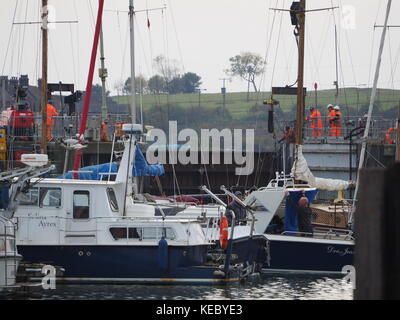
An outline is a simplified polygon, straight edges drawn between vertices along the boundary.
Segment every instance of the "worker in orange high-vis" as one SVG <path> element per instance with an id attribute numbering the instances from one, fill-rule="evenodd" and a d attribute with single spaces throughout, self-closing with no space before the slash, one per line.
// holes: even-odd
<path id="1" fill-rule="evenodd" d="M 310 125 L 311 133 L 312 137 L 320 137 L 322 134 L 322 125 L 321 114 L 316 108 L 311 106 L 310 109 L 310 113 L 311 111 L 310 117 L 307 117 L 306 120 L 309 121 L 310 121 Z"/>
<path id="2" fill-rule="evenodd" d="M 100 136 L 102 142 L 109 142 L 109 139 L 107 135 L 107 127 L 108 121 L 106 118 L 102 123 L 101 125 L 101 129 Z"/>
<path id="3" fill-rule="evenodd" d="M 53 117 L 56 116 L 58 116 L 58 112 L 57 114 L 56 109 L 52 104 L 50 100 L 47 105 L 47 139 L 48 141 L 52 140 L 52 137 L 51 132 L 54 121 Z"/>
<path id="4" fill-rule="evenodd" d="M 335 114 L 335 128 L 336 126 L 335 136 L 337 137 L 341 136 L 342 120 L 342 116 L 340 111 L 340 107 L 339 106 L 335 106 L 334 108 Z"/>
<path id="5" fill-rule="evenodd" d="M 336 113 L 332 104 L 328 104 L 327 106 L 328 110 L 328 119 L 327 124 L 329 129 L 328 134 L 330 136 L 336 136 L 336 122 L 335 124 Z"/>

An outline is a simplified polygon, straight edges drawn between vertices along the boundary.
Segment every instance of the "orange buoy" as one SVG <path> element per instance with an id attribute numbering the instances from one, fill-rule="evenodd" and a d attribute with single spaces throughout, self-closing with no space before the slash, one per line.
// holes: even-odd
<path id="1" fill-rule="evenodd" d="M 221 248 L 225 250 L 227 248 L 228 244 L 228 221 L 226 216 L 223 216 L 220 225 L 220 240 L 219 238 Z"/>
<path id="2" fill-rule="evenodd" d="M 391 138 L 391 134 L 394 130 L 395 132 L 395 128 L 389 128 L 386 133 L 386 141 L 391 144 L 395 144 L 395 140 Z"/>

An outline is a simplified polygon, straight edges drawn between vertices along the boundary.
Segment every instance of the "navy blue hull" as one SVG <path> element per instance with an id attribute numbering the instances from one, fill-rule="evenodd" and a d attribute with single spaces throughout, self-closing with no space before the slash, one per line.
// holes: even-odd
<path id="1" fill-rule="evenodd" d="M 352 265 L 353 261 L 354 245 L 350 244 L 318 243 L 313 242 L 287 241 L 280 241 L 273 239 L 275 240 L 270 240 L 270 264 L 264 264 L 263 269 L 266 272 L 276 271 L 280 272 L 287 271 L 300 272 L 298 271 L 313 272 L 325 272 L 340 273 L 344 265 Z"/>
<path id="2" fill-rule="evenodd" d="M 65 271 L 63 277 L 58 281 L 81 282 L 103 282 L 166 283 L 213 283 L 235 281 L 239 281 L 239 272 L 233 272 L 226 277 L 213 275 L 217 267 L 205 265 L 207 250 L 207 246 L 187 246 L 179 247 L 169 246 L 167 262 L 160 262 L 158 247 L 152 246 L 100 246 L 82 245 L 60 246 L 23 246 L 19 245 L 18 250 L 25 262 L 44 263 L 63 267 Z"/>
<path id="3" fill-rule="evenodd" d="M 243 238 L 235 239 L 233 245 L 233 251 L 232 249 L 233 254 L 237 255 L 238 259 L 237 262 L 253 265 L 254 264 L 261 267 L 263 265 L 268 261 L 267 246 L 267 239 L 263 236 L 256 235 L 250 239 L 247 237 Z M 256 269 L 255 271 L 260 271 Z"/>

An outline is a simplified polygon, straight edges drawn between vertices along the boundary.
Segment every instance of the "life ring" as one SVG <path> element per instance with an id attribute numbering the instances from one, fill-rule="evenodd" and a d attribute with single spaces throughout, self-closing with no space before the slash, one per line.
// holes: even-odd
<path id="1" fill-rule="evenodd" d="M 220 238 L 219 240 L 221 248 L 225 250 L 227 248 L 228 244 L 228 221 L 226 216 L 223 216 L 220 225 Z"/>
<path id="2" fill-rule="evenodd" d="M 395 140 L 391 138 L 391 132 L 396 130 L 394 129 L 396 128 L 391 127 L 393 128 L 389 128 L 386 133 L 386 141 L 391 144 L 395 144 Z"/>

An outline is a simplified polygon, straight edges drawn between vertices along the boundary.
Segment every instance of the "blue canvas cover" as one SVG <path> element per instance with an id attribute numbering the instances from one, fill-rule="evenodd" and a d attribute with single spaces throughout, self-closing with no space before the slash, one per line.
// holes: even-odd
<path id="1" fill-rule="evenodd" d="M 287 199 L 286 198 L 285 212 L 285 216 L 284 223 L 285 231 L 298 231 L 298 222 L 297 213 L 296 211 Z M 305 195 L 308 199 L 310 204 L 311 204 L 315 197 L 318 191 L 318 189 L 313 189 L 315 190 L 306 190 Z M 301 196 L 301 191 L 303 191 L 299 189 L 299 191 L 290 191 L 290 195 L 289 195 L 294 202 L 297 203 Z"/>
<path id="2" fill-rule="evenodd" d="M 160 176 L 166 173 L 162 164 L 148 165 L 146 160 L 138 145 L 137 146 L 135 156 L 135 163 L 133 169 L 133 176 Z M 101 180 L 104 176 L 104 178 L 108 178 L 108 173 L 118 173 L 118 168 L 117 164 L 113 162 L 111 165 L 111 171 L 110 168 L 110 163 L 107 163 L 98 165 L 83 167 L 78 171 L 89 171 L 87 172 L 78 173 L 78 180 Z M 60 176 L 59 178 L 69 179 L 73 179 L 73 173 L 68 173 L 64 176 Z M 104 175 L 101 173 L 106 173 Z"/>
<path id="3" fill-rule="evenodd" d="M 133 176 L 160 176 L 164 174 L 165 174 L 164 165 L 160 164 L 149 165 L 146 160 L 138 145 L 137 146 L 135 156 L 135 164 L 133 168 Z"/>

